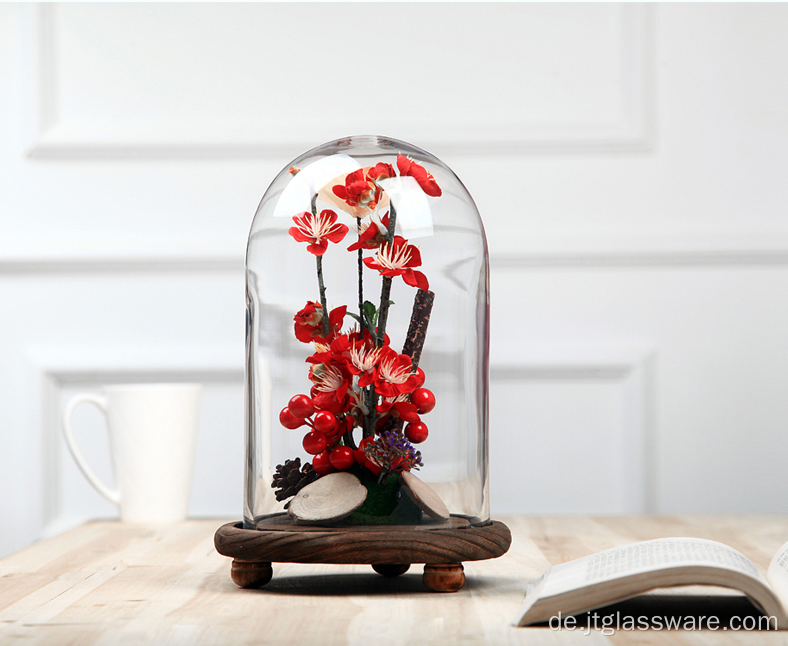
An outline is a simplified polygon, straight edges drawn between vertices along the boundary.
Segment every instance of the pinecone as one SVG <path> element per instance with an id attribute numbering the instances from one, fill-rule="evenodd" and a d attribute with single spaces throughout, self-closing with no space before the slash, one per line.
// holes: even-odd
<path id="1" fill-rule="evenodd" d="M 286 460 L 284 465 L 277 465 L 276 472 L 273 477 L 272 488 L 276 489 L 275 496 L 277 501 L 282 501 L 295 495 L 304 487 L 319 478 L 318 474 L 314 470 L 310 463 L 305 464 L 302 470 L 300 457 L 293 460 Z M 285 509 L 289 506 L 288 502 L 285 506 Z"/>

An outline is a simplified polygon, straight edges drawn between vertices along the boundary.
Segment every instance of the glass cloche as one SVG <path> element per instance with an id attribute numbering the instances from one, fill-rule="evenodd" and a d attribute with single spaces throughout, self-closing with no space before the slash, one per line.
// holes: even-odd
<path id="1" fill-rule="evenodd" d="M 383 525 L 478 527 L 489 523 L 488 462 L 488 253 L 482 222 L 473 200 L 456 175 L 433 155 L 402 141 L 376 136 L 354 136 L 326 143 L 296 158 L 279 173 L 262 198 L 250 231 L 246 260 L 246 467 L 244 521 L 245 529 L 265 529 L 283 522 L 345 527 Z"/>

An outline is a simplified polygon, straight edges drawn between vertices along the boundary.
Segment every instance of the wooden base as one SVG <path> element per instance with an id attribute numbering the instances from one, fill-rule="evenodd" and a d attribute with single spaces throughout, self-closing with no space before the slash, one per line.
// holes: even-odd
<path id="1" fill-rule="evenodd" d="M 272 562 L 359 564 L 370 564 L 376 572 L 385 576 L 396 577 L 407 571 L 412 563 L 425 563 L 423 581 L 426 588 L 433 591 L 449 592 L 460 590 L 465 580 L 462 562 L 495 558 L 505 553 L 511 544 L 511 533 L 506 525 L 497 521 L 481 527 L 470 526 L 463 518 L 453 517 L 443 525 L 367 527 L 303 527 L 276 517 L 258 525 L 266 529 L 244 529 L 241 522 L 226 524 L 217 530 L 214 540 L 217 552 L 233 558 L 232 579 L 239 587 L 256 588 L 263 586 L 272 579 Z"/>

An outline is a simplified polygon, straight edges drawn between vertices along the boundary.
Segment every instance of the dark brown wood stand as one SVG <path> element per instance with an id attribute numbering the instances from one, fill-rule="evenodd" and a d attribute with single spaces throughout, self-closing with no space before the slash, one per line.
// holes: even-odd
<path id="1" fill-rule="evenodd" d="M 451 517 L 448 522 L 413 526 L 384 526 L 324 527 L 298 525 L 284 515 L 258 522 L 258 529 L 244 529 L 242 522 L 228 523 L 217 530 L 214 541 L 218 552 L 233 559 L 231 575 L 234 582 L 242 588 L 260 588 L 272 579 L 272 563 L 370 564 L 382 576 L 397 576 L 407 571 L 412 563 L 425 563 L 423 578 L 424 586 L 431 591 L 452 592 L 461 589 L 465 580 L 462 562 L 495 558 L 505 554 L 511 543 L 511 532 L 505 524 L 495 521 L 483 526 L 472 526 L 462 517 Z"/>

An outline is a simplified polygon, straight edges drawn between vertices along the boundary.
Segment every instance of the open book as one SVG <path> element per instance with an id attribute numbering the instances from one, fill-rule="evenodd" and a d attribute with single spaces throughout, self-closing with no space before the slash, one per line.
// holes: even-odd
<path id="1" fill-rule="evenodd" d="M 653 589 L 689 585 L 707 585 L 731 588 L 742 592 L 769 617 L 775 618 L 778 629 L 788 629 L 788 543 L 784 544 L 773 558 L 765 578 L 750 560 L 732 547 L 710 540 L 690 538 L 666 538 L 648 541 L 611 549 L 550 568 L 535 582 L 527 587 L 525 601 L 515 624 L 521 626 L 548 621 L 559 613 L 565 617 L 598 608 L 642 594 Z"/>

